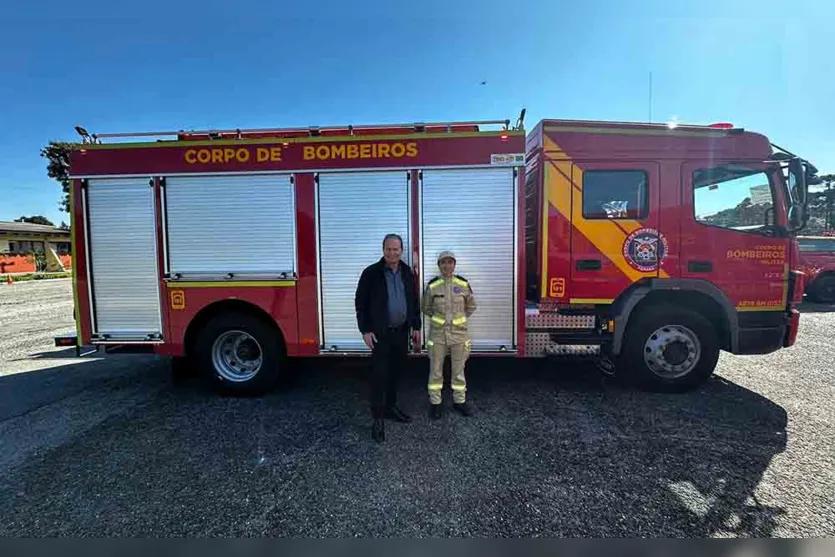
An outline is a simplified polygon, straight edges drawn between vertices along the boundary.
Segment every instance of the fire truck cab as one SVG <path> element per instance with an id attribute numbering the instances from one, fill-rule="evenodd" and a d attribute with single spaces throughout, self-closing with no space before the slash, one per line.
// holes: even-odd
<path id="1" fill-rule="evenodd" d="M 806 182 L 815 172 L 807 162 L 780 151 L 776 152 L 764 136 L 729 126 L 680 126 L 547 120 L 539 123 L 528 136 L 526 190 L 527 354 L 600 350 L 614 361 L 618 371 L 639 385 L 653 390 L 678 391 L 698 386 L 713 372 L 721 349 L 736 354 L 762 354 L 793 345 L 800 317 L 794 306 L 801 296 L 794 234 L 805 223 Z"/>
<path id="2" fill-rule="evenodd" d="M 643 388 L 675 392 L 698 386 L 713 372 L 720 349 L 739 354 L 765 353 L 792 345 L 797 334 L 799 289 L 793 234 L 804 222 L 806 183 L 814 173 L 806 161 L 772 148 L 766 137 L 731 127 L 676 126 L 544 120 L 525 138 L 523 113 L 513 128 L 508 120 L 397 125 L 88 135 L 71 157 L 74 283 L 78 344 L 146 350 L 191 361 L 221 390 L 234 393 L 262 392 L 272 385 L 290 357 L 368 355 L 355 320 L 354 293 L 361 269 L 380 258 L 384 234 L 397 233 L 404 239 L 403 261 L 414 268 L 422 289 L 435 275 L 437 253 L 450 248 L 458 257 L 457 271 L 471 282 L 480 306 L 468 324 L 475 354 L 527 357 L 589 354 Z M 415 355 L 426 354 L 423 343 L 412 348 Z"/>

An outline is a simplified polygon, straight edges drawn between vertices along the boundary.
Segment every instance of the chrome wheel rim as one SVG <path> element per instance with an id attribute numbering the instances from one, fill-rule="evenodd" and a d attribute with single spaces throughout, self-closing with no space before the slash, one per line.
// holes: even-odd
<path id="1" fill-rule="evenodd" d="M 212 358 L 215 369 L 220 376 L 231 382 L 242 382 L 252 379 L 260 370 L 263 360 L 263 352 L 257 340 L 246 332 L 234 330 L 225 332 L 218 337 L 213 344 L 212 351 Z"/>
<path id="2" fill-rule="evenodd" d="M 701 352 L 701 346 L 697 335 L 690 329 L 681 325 L 666 325 L 658 329 L 649 336 L 644 347 L 644 360 L 648 368 L 658 376 L 668 379 L 674 379 L 682 377 L 693 371 L 699 360 Z"/>

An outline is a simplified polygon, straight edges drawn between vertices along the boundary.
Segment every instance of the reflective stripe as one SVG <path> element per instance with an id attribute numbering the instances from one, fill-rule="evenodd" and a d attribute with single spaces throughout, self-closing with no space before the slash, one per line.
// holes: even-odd
<path id="1" fill-rule="evenodd" d="M 467 340 L 466 340 L 464 344 L 467 349 L 471 348 L 472 344 L 471 340 L 469 339 Z"/>
<path id="2" fill-rule="evenodd" d="M 427 340 L 427 346 L 430 347 L 434 346 L 434 341 L 430 339 L 431 340 Z"/>
<path id="3" fill-rule="evenodd" d="M 444 325 L 446 322 L 444 318 L 442 317 L 437 316 L 433 316 L 431 319 L 432 322 L 440 325 Z"/>
<path id="4" fill-rule="evenodd" d="M 469 283 L 466 281 L 456 277 L 454 278 L 453 279 L 453 283 L 466 288 L 469 288 Z"/>
<path id="5" fill-rule="evenodd" d="M 429 286 L 430 289 L 434 289 L 444 284 L 444 280 L 443 279 L 439 279 L 430 283 Z"/>
<path id="6" fill-rule="evenodd" d="M 452 322 L 453 325 L 461 325 L 467 322 L 467 317 L 465 316 L 461 316 L 453 319 Z"/>
<path id="7" fill-rule="evenodd" d="M 428 386 L 428 390 L 433 391 L 438 391 L 442 390 L 443 384 L 441 383 L 429 383 Z"/>
<path id="8" fill-rule="evenodd" d="M 463 385 L 452 384 L 451 387 L 453 391 L 465 391 L 467 386 Z"/>

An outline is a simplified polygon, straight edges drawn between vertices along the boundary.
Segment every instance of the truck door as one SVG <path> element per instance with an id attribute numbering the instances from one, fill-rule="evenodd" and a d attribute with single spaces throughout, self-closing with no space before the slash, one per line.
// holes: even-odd
<path id="1" fill-rule="evenodd" d="M 739 311 L 775 311 L 785 309 L 786 303 L 791 238 L 780 237 L 784 210 L 776 210 L 783 197 L 775 194 L 781 189 L 781 177 L 769 167 L 759 162 L 740 163 L 709 161 L 686 163 L 682 167 L 682 176 L 684 208 L 681 227 L 681 277 L 706 280 L 722 289 Z"/>
<path id="2" fill-rule="evenodd" d="M 608 304 L 633 283 L 643 278 L 658 276 L 660 264 L 666 256 L 668 247 L 666 237 L 658 230 L 659 168 L 657 162 L 581 162 L 572 164 L 571 277 L 569 302 L 573 304 Z"/>
<path id="3" fill-rule="evenodd" d="M 382 258 L 382 241 L 385 235 L 391 233 L 399 234 L 404 241 L 402 260 L 412 265 L 410 245 L 410 173 L 403 171 L 320 173 L 317 177 L 318 260 L 320 277 L 320 306 L 322 330 L 322 350 L 344 352 L 368 352 L 357 327 L 354 298 L 359 277 L 364 268 Z"/>
<path id="4" fill-rule="evenodd" d="M 516 262 L 516 172 L 512 167 L 488 168 L 423 170 L 420 174 L 420 213 L 424 288 L 438 273 L 437 258 L 441 251 L 452 250 L 457 257 L 456 273 L 465 277 L 471 284 L 478 307 L 468 325 L 474 352 L 490 352 L 515 350 L 516 282 L 517 273 Z"/>
<path id="5" fill-rule="evenodd" d="M 153 191 L 148 178 L 91 179 L 83 192 L 89 238 L 89 272 L 91 279 L 91 297 L 93 301 L 93 333 L 97 340 L 125 341 L 138 340 L 160 340 L 162 332 L 155 226 L 155 211 Z"/>

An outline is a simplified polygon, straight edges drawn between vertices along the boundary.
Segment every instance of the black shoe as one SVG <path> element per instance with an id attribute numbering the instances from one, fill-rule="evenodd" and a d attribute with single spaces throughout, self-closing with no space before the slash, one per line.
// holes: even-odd
<path id="1" fill-rule="evenodd" d="M 430 415 L 431 419 L 436 420 L 442 417 L 443 411 L 442 404 L 430 404 Z"/>
<path id="2" fill-rule="evenodd" d="M 462 403 L 454 403 L 453 408 L 463 416 L 469 417 L 473 415 L 473 411 L 470 405 L 466 402 Z"/>
<path id="3" fill-rule="evenodd" d="M 377 442 L 380 443 L 384 441 L 385 437 L 384 420 L 380 418 L 375 418 L 372 425 L 372 439 Z"/>
<path id="4" fill-rule="evenodd" d="M 385 414 L 385 418 L 394 420 L 398 422 L 404 423 L 408 423 L 412 421 L 411 417 L 406 414 L 396 406 L 392 405 L 387 408 Z"/>

